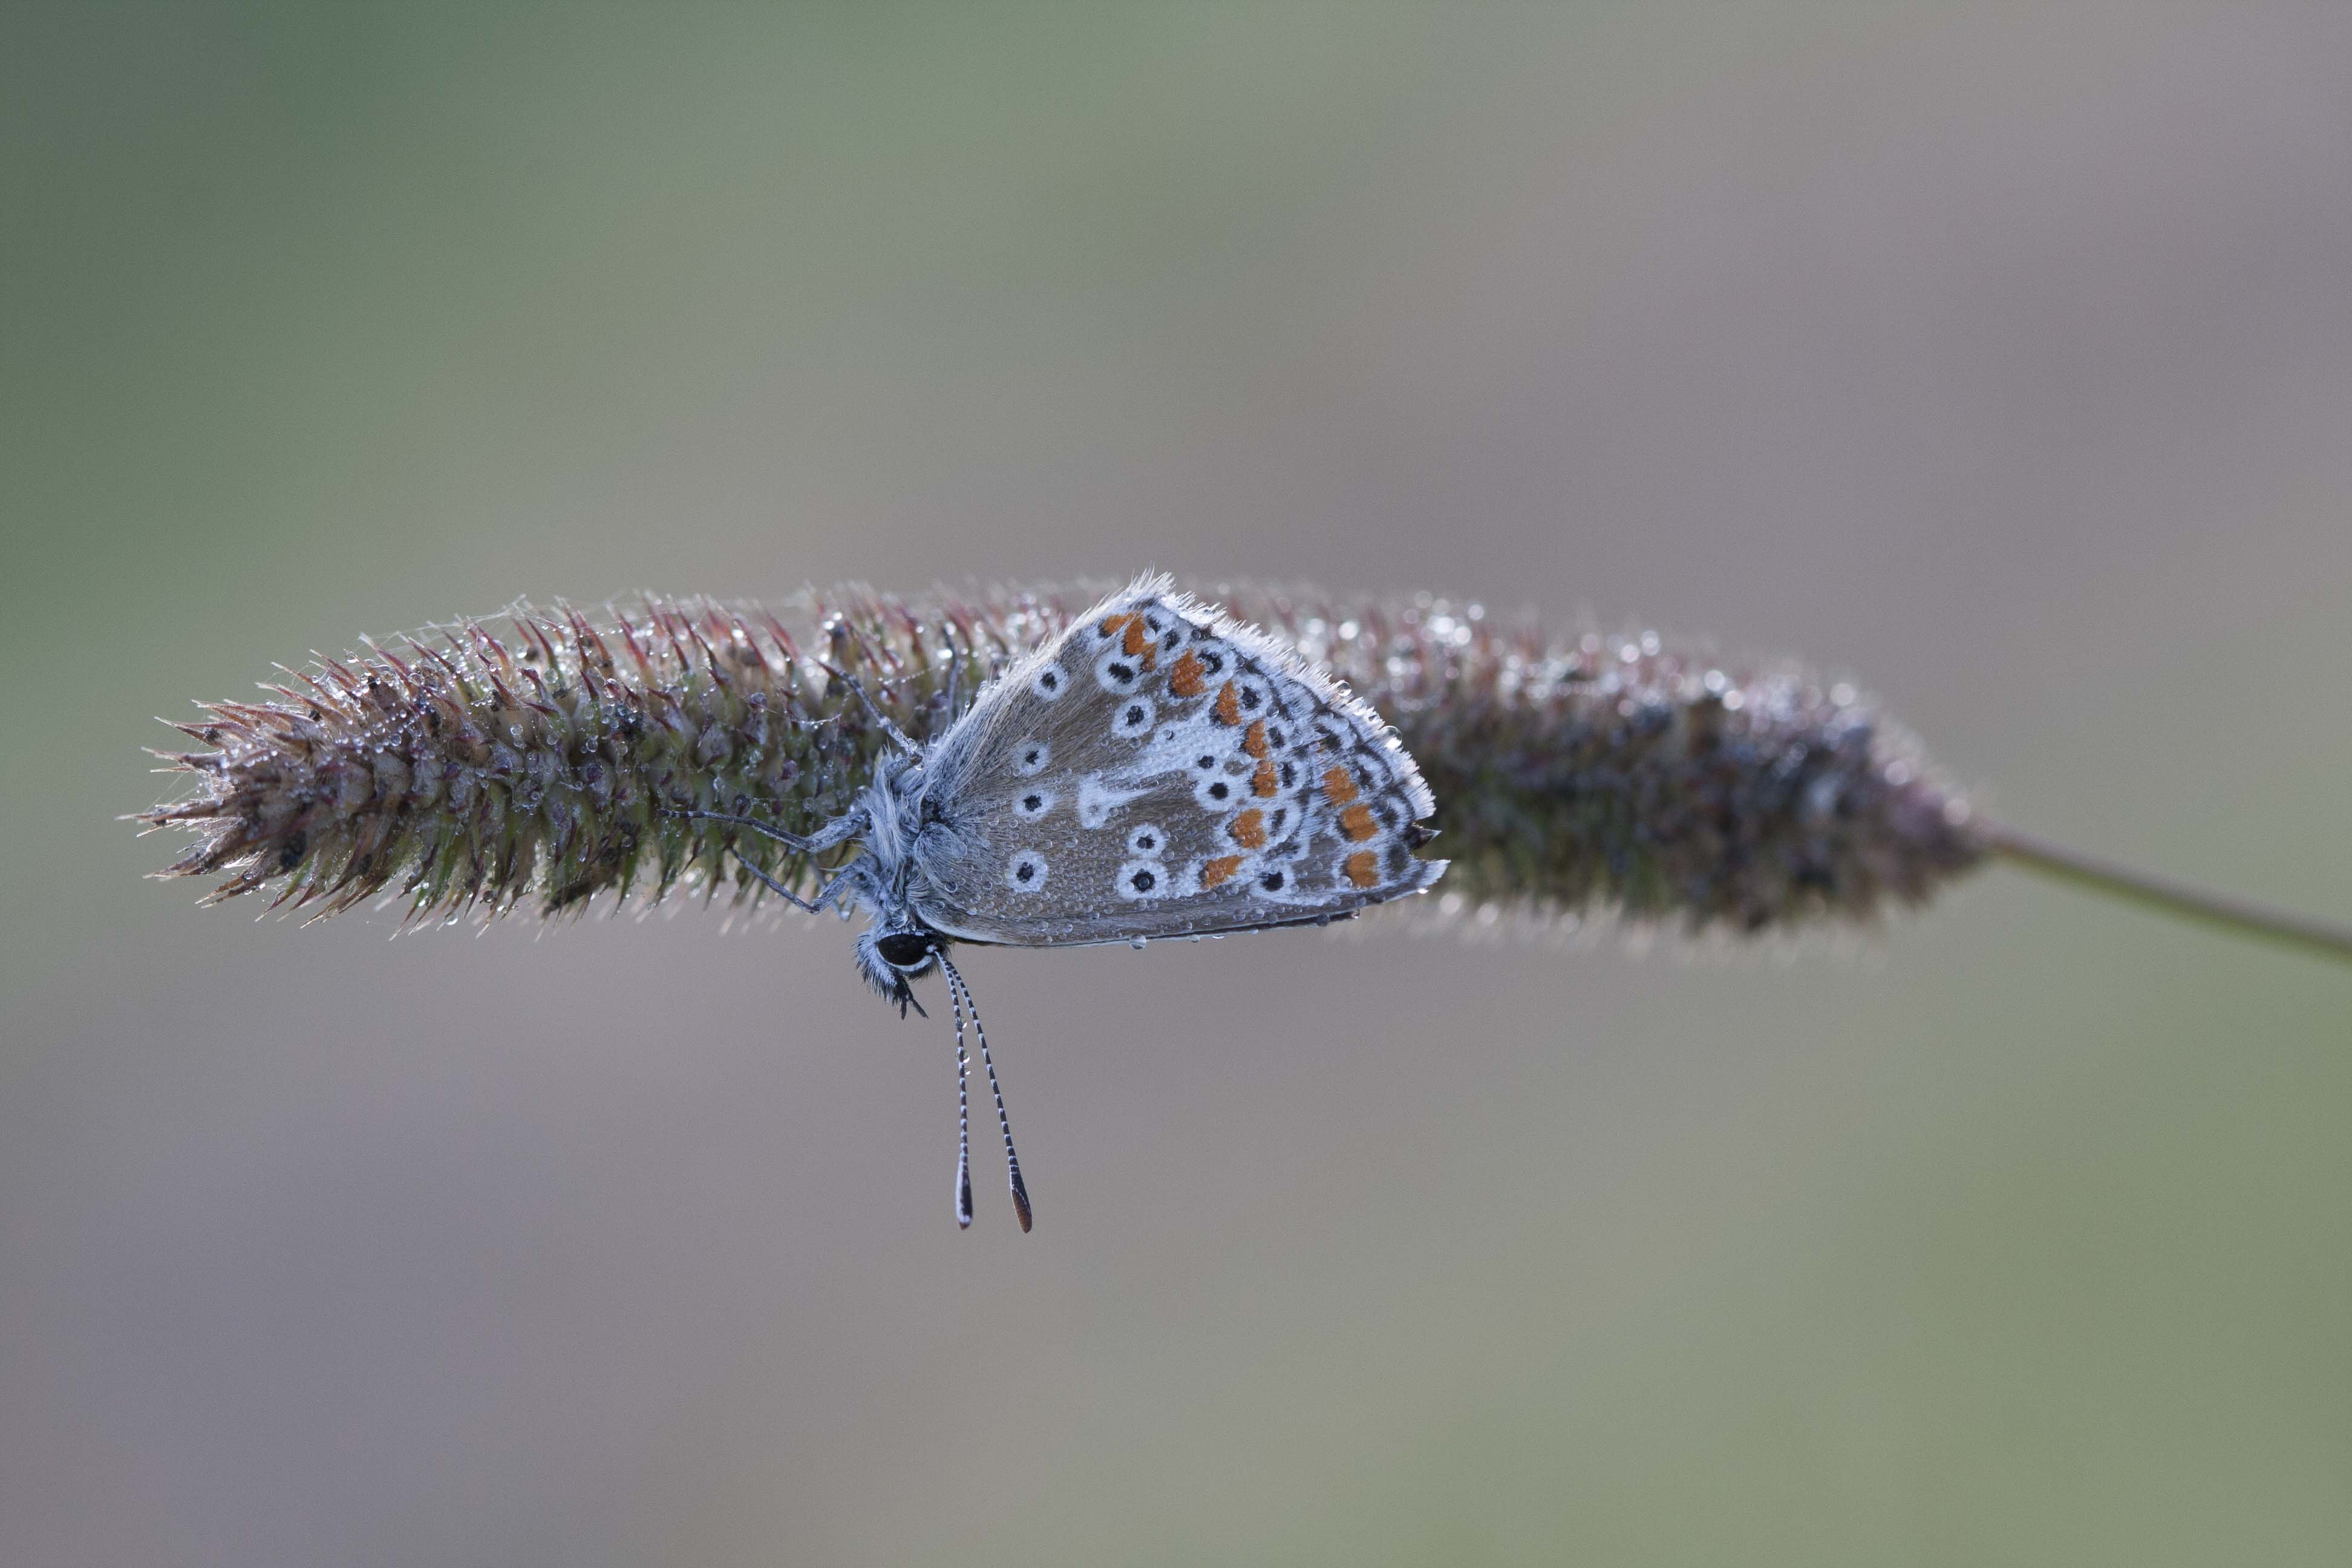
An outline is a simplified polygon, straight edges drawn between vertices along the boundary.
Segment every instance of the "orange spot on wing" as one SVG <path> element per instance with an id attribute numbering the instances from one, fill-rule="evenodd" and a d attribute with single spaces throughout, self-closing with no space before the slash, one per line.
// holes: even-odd
<path id="1" fill-rule="evenodd" d="M 1266 837 L 1262 811 L 1255 807 L 1251 807 L 1238 814 L 1228 831 L 1234 841 L 1248 849 L 1257 849 L 1265 843 Z"/>
<path id="2" fill-rule="evenodd" d="M 1218 721 L 1228 725 L 1238 724 L 1240 718 L 1238 696 L 1232 682 L 1228 680 L 1221 689 L 1213 705 L 1213 713 Z"/>
<path id="3" fill-rule="evenodd" d="M 1253 791 L 1259 797 L 1271 797 L 1278 792 L 1278 773 L 1276 764 L 1270 761 L 1260 762 L 1253 774 Z"/>
<path id="4" fill-rule="evenodd" d="M 1349 856 L 1344 863 L 1344 871 L 1349 881 L 1358 889 L 1370 889 L 1378 881 L 1378 858 L 1372 850 L 1360 850 Z"/>
<path id="5" fill-rule="evenodd" d="M 1135 621 L 1137 617 L 1131 614 L 1117 614 L 1108 617 L 1099 624 L 1098 630 L 1100 634 L 1107 637 L 1116 634 L 1131 622 Z"/>
<path id="6" fill-rule="evenodd" d="M 1129 657 L 1141 656 L 1150 640 L 1148 630 L 1140 616 L 1129 615 L 1125 617 L 1123 650 Z"/>
<path id="7" fill-rule="evenodd" d="M 1197 655 L 1188 649 L 1172 668 L 1169 677 L 1169 689 L 1175 697 L 1188 699 L 1200 695 L 1204 689 L 1204 669 Z"/>
<path id="8" fill-rule="evenodd" d="M 1265 721 L 1261 719 L 1252 721 L 1242 743 L 1243 750 L 1253 758 L 1265 758 L 1269 749 Z"/>
<path id="9" fill-rule="evenodd" d="M 1342 832 L 1350 840 L 1362 841 L 1374 836 L 1380 828 L 1369 806 L 1360 803 L 1347 808 L 1340 816 L 1339 822 Z"/>
<path id="10" fill-rule="evenodd" d="M 1334 805 L 1344 805 L 1356 798 L 1359 793 L 1355 781 L 1345 767 L 1335 765 L 1325 773 L 1323 782 L 1325 793 Z"/>
<path id="11" fill-rule="evenodd" d="M 1228 856 L 1210 859 L 1204 862 L 1201 869 L 1200 882 L 1203 889 L 1215 888 L 1230 879 L 1237 872 L 1244 858 L 1238 856 Z"/>

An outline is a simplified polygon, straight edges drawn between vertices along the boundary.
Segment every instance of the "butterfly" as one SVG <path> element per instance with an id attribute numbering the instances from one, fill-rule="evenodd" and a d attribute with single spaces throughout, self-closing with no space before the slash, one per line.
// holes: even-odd
<path id="1" fill-rule="evenodd" d="M 1034 1217 L 976 1004 L 948 952 L 954 943 L 1059 948 L 1322 924 L 1433 885 L 1447 863 L 1417 857 L 1434 804 L 1414 762 L 1380 715 L 1280 642 L 1148 574 L 1104 600 L 991 680 L 929 744 L 916 743 L 866 700 L 895 748 L 851 808 L 804 837 L 741 815 L 684 814 L 747 826 L 810 857 L 856 845 L 812 899 L 803 899 L 744 858 L 751 872 L 798 908 L 870 916 L 854 948 L 859 972 L 884 999 L 920 1010 L 910 984 L 935 967 L 943 974 L 955 1016 L 961 1112 L 955 1211 L 960 1226 L 971 1223 L 965 1016 L 968 1010 L 1001 1121 L 1016 1215 L 1024 1233 Z"/>

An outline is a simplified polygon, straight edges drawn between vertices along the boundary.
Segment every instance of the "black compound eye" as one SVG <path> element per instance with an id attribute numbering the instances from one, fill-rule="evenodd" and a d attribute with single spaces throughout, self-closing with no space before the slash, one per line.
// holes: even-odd
<path id="1" fill-rule="evenodd" d="M 928 958 L 932 949 L 929 937 L 914 932 L 898 932 L 881 937 L 877 943 L 877 950 L 882 958 L 895 968 L 908 969 L 920 966 Z"/>

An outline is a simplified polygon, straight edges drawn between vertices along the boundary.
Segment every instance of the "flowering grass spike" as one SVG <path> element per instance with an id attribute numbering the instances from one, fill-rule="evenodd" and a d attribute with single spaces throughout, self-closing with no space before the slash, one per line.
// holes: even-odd
<path id="1" fill-rule="evenodd" d="M 657 899 L 680 886 L 746 903 L 818 889 L 817 858 L 779 840 L 690 813 L 752 816 L 791 835 L 808 835 L 852 808 L 890 752 L 889 726 L 920 736 L 944 730 L 951 689 L 968 695 L 1067 626 L 1101 592 L 1085 586 L 898 598 L 856 588 L 810 593 L 786 610 L 655 598 L 593 620 L 564 605 L 456 624 L 289 675 L 259 702 L 218 702 L 182 730 L 202 748 L 167 754 L 193 787 L 139 819 L 194 829 L 199 839 L 164 875 L 218 878 L 207 902 L 267 890 L 278 904 L 331 913 L 388 894 L 414 919 L 578 910 L 601 895 Z M 1393 725 L 1433 795 L 1448 892 L 1469 903 L 1600 912 L 1697 931 L 1751 933 L 1871 921 L 1994 858 L 2339 956 L 2352 955 L 2352 935 L 2328 924 L 2224 900 L 2048 845 L 1984 819 L 1864 694 L 1790 664 L 1718 661 L 1643 635 L 1553 634 L 1430 596 L 1353 601 L 1241 584 L 1206 594 L 1332 674 Z"/>

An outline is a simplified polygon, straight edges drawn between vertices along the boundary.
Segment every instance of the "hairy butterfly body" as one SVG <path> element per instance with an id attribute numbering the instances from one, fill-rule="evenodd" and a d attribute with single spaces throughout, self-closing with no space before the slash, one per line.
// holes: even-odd
<path id="1" fill-rule="evenodd" d="M 856 841 L 860 848 L 808 902 L 772 881 L 774 890 L 807 908 L 864 909 L 873 920 L 856 945 L 860 971 L 885 998 L 911 1005 L 910 981 L 936 964 L 945 972 L 957 1019 L 961 1085 L 968 991 L 945 952 L 951 942 L 1055 948 L 1321 923 L 1431 886 L 1446 864 L 1416 857 L 1433 803 L 1415 764 L 1378 714 L 1274 640 L 1174 590 L 1166 576 L 1138 579 L 1003 673 L 927 748 L 895 733 L 904 753 L 883 766 L 854 808 L 805 838 L 735 818 L 810 853 Z M 1006 1124 L 1007 1162 L 1024 1229 L 1030 1213 Z M 969 1224 L 968 1153 L 959 1160 L 958 1220 Z"/>

